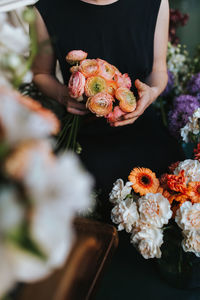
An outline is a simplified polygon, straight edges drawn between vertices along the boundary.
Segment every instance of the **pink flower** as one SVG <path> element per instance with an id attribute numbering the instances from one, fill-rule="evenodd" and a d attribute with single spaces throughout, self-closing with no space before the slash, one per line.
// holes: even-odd
<path id="1" fill-rule="evenodd" d="M 87 108 L 93 113 L 95 113 L 97 117 L 101 117 L 105 116 L 105 117 L 112 111 L 114 99 L 109 93 L 105 92 L 101 92 L 92 97 L 89 98 L 86 104 Z"/>
<path id="2" fill-rule="evenodd" d="M 81 50 L 73 50 L 71 51 L 67 54 L 66 59 L 68 63 L 73 65 L 74 64 L 79 63 L 83 60 L 87 58 L 88 54 L 85 52 Z"/>
<path id="3" fill-rule="evenodd" d="M 117 84 L 118 88 L 123 87 L 130 89 L 132 85 L 131 79 L 130 78 L 128 74 L 126 73 L 122 75 L 122 74 L 120 75 L 119 73 L 115 73 L 114 79 Z"/>
<path id="4" fill-rule="evenodd" d="M 97 61 L 99 66 L 99 70 L 98 75 L 99 75 L 108 80 L 112 80 L 114 77 L 115 73 L 115 69 L 112 65 L 107 62 L 103 60 L 98 58 Z"/>
<path id="5" fill-rule="evenodd" d="M 125 115 L 126 113 L 121 110 L 119 106 L 115 106 L 114 110 L 112 111 L 114 112 L 109 113 L 109 116 L 108 114 L 107 119 L 109 123 L 113 123 L 120 120 L 121 116 Z"/>
<path id="6" fill-rule="evenodd" d="M 79 72 L 75 72 L 71 75 L 68 86 L 69 92 L 70 97 L 76 99 L 77 99 L 83 95 L 84 94 L 85 82 L 86 82 L 85 78 L 83 74 Z"/>

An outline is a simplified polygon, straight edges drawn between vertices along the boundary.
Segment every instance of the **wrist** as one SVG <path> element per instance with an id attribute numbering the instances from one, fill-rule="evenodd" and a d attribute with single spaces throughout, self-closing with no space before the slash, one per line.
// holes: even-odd
<path id="1" fill-rule="evenodd" d="M 150 91 L 151 102 L 154 102 L 158 97 L 160 93 L 158 88 L 156 87 L 150 87 L 150 89 L 151 93 Z"/>
<path id="2" fill-rule="evenodd" d="M 60 104 L 65 105 L 67 104 L 69 96 L 68 93 L 68 88 L 65 86 L 63 86 L 60 90 L 60 94 L 59 92 L 57 100 Z"/>

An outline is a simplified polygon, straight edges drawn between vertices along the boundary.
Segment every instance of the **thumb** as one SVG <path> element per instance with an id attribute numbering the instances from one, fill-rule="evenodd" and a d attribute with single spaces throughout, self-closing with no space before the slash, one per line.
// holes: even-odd
<path id="1" fill-rule="evenodd" d="M 135 82 L 135 87 L 137 88 L 138 92 L 142 92 L 146 90 L 147 89 L 147 85 L 139 80 L 140 79 L 136 79 Z"/>

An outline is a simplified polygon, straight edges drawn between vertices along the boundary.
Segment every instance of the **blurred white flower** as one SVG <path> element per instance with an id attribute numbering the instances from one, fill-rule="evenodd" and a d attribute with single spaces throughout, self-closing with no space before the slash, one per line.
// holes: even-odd
<path id="1" fill-rule="evenodd" d="M 139 215 L 137 210 L 137 206 L 135 202 L 134 202 L 132 198 L 129 198 L 124 201 L 119 202 L 112 210 L 111 213 L 111 218 L 113 222 L 113 223 L 118 224 L 118 230 L 120 231 L 125 229 L 129 234 L 139 218 Z"/>
<path id="2" fill-rule="evenodd" d="M 109 198 L 110 202 L 115 204 L 120 202 L 124 200 L 127 196 L 131 194 L 132 186 L 131 188 L 132 184 L 131 182 L 127 182 L 124 186 L 124 181 L 121 179 L 117 179 L 117 181 L 113 184 L 113 188 L 110 194 L 109 193 Z"/>
<path id="3" fill-rule="evenodd" d="M 197 136 L 197 140 L 199 139 L 198 135 L 200 134 L 200 108 L 199 108 L 194 112 L 193 116 L 189 117 L 189 121 L 188 122 L 181 130 L 181 135 L 183 139 L 184 142 L 188 143 L 190 141 L 189 134 L 193 134 L 193 135 Z"/>
<path id="4" fill-rule="evenodd" d="M 163 235 L 162 230 L 158 228 L 145 226 L 146 227 L 141 228 L 141 231 L 137 232 L 137 233 L 132 235 L 131 238 L 131 242 L 139 251 L 145 259 L 154 258 L 160 258 L 161 256 L 161 252 L 160 248 L 163 243 Z"/>
<path id="5" fill-rule="evenodd" d="M 0 5 L 0 12 L 5 12 L 17 9 L 17 8 L 35 4 L 38 0 L 1 0 Z"/>
<path id="6" fill-rule="evenodd" d="M 181 206 L 177 211 L 176 215 L 175 220 L 179 226 L 181 228 L 184 230 L 200 230 L 200 203 L 198 203 L 192 204 L 191 202 L 187 201 L 186 202 L 181 205 Z"/>
<path id="7" fill-rule="evenodd" d="M 149 193 L 139 199 L 138 202 L 139 209 L 140 215 L 140 220 L 145 223 L 148 223 L 152 225 L 160 228 L 165 224 L 167 224 L 172 215 L 172 211 L 171 210 L 169 201 L 159 193 L 155 194 Z"/>
<path id="8" fill-rule="evenodd" d="M 192 230 L 193 231 L 184 232 L 184 240 L 182 242 L 182 246 L 184 251 L 187 252 L 192 252 L 198 257 L 200 257 L 200 231 Z"/>
<path id="9" fill-rule="evenodd" d="M 187 160 L 180 162 L 177 168 L 175 169 L 174 174 L 177 175 L 183 170 L 185 171 L 185 176 L 187 177 L 188 181 L 188 182 L 193 181 L 195 182 L 200 181 L 200 162 L 198 160 L 194 160 L 188 159 Z"/>
<path id="10" fill-rule="evenodd" d="M 24 105 L 19 102 L 17 98 L 22 97 L 18 94 L 1 88 L 0 93 L 0 115 L 2 126 L 5 132 L 7 141 L 8 143 L 13 145 L 17 143 L 32 139 L 39 139 L 48 137 L 51 134 L 55 124 L 49 119 L 33 111 Z"/>

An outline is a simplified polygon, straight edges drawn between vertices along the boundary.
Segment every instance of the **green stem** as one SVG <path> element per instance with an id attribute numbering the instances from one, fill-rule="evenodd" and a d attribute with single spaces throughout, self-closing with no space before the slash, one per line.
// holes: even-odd
<path id="1" fill-rule="evenodd" d="M 66 149 L 69 149 L 71 144 L 73 133 L 74 135 L 74 131 L 76 120 L 76 116 L 73 117 L 72 125 L 70 131 L 69 138 L 68 136 L 68 141 L 66 147 Z"/>
<path id="2" fill-rule="evenodd" d="M 73 117 L 73 115 L 68 115 L 68 119 L 65 124 L 62 130 L 59 135 L 57 143 L 58 146 L 61 142 L 62 140 L 63 142 L 63 136 L 66 136 L 67 131 L 70 125 L 71 125 L 70 122 L 72 121 Z"/>

